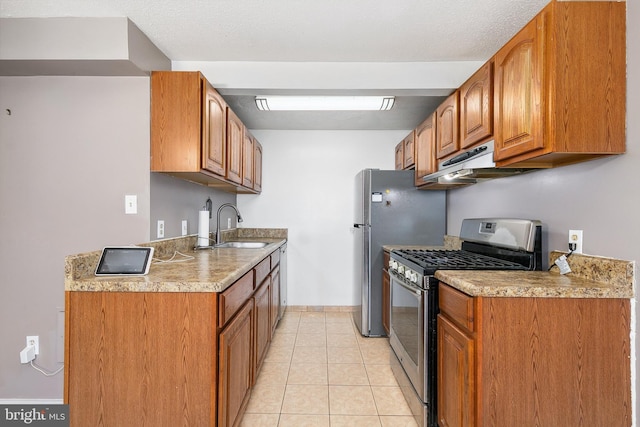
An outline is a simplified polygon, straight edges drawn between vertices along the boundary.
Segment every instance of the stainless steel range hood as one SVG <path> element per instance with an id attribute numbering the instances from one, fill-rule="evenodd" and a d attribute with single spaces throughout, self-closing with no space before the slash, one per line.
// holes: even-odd
<path id="1" fill-rule="evenodd" d="M 494 141 L 492 140 L 439 163 L 439 170 L 432 174 L 422 177 L 424 181 L 433 185 L 429 186 L 440 189 L 447 188 L 453 188 L 477 183 L 482 181 L 525 173 L 534 170 L 525 168 L 501 168 L 497 167 L 493 159 L 494 147 Z"/>

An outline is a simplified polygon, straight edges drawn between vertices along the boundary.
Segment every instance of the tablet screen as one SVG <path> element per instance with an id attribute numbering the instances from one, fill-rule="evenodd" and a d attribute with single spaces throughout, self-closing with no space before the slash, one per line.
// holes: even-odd
<path id="1" fill-rule="evenodd" d="M 132 246 L 130 247 L 105 247 L 103 251 L 95 273 L 97 275 L 144 275 L 148 273 L 153 253 L 153 248 L 147 247 L 138 247 Z"/>

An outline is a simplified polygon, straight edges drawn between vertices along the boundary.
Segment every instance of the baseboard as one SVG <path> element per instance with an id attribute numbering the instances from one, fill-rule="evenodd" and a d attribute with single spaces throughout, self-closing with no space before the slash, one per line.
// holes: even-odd
<path id="1" fill-rule="evenodd" d="M 63 399 L 31 399 L 21 398 L 19 399 L 0 399 L 0 405 L 32 405 L 63 404 Z"/>
<path id="2" fill-rule="evenodd" d="M 287 311 L 296 312 L 352 312 L 356 311 L 357 306 L 294 306 L 288 305 L 286 308 Z"/>

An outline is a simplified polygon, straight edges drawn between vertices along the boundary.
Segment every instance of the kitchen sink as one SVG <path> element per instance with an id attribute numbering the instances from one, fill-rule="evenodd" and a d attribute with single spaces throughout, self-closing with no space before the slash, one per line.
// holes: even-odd
<path id="1" fill-rule="evenodd" d="M 229 241 L 216 245 L 215 248 L 232 248 L 239 249 L 237 248 L 246 249 L 257 249 L 262 248 L 270 244 L 266 242 L 248 241 Z"/>

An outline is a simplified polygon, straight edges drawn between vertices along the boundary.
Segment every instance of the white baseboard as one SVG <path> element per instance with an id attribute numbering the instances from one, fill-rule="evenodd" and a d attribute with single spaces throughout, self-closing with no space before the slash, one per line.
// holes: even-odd
<path id="1" fill-rule="evenodd" d="M 26 399 L 23 398 L 19 399 L 0 399 L 0 405 L 37 405 L 58 404 L 63 404 L 63 399 Z"/>

